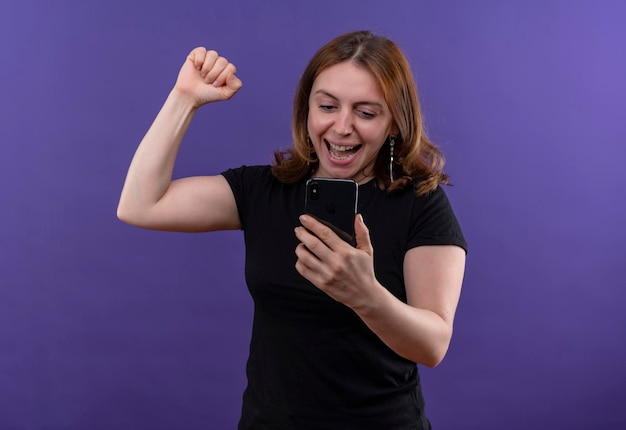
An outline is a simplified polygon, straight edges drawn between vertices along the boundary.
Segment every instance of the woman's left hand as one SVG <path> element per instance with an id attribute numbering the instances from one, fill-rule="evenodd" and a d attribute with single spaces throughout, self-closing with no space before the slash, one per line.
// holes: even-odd
<path id="1" fill-rule="evenodd" d="M 350 245 L 334 233 L 330 228 L 308 215 L 302 215 L 299 221 L 303 224 L 295 229 L 296 236 L 301 243 L 297 246 L 295 251 L 298 258 L 295 267 L 300 274 L 334 299 L 355 310 L 369 303 L 369 297 L 379 285 L 374 273 L 373 258 L 373 250 L 368 230 L 360 214 L 355 217 L 355 228 L 356 248 Z"/>

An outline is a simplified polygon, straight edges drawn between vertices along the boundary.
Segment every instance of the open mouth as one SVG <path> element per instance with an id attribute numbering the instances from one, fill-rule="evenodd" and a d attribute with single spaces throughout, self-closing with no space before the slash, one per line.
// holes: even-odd
<path id="1" fill-rule="evenodd" d="M 362 145 L 354 145 L 350 146 L 342 145 L 336 145 L 329 142 L 325 140 L 326 145 L 329 152 L 332 157 L 337 160 L 342 161 L 351 159 L 360 149 Z"/>

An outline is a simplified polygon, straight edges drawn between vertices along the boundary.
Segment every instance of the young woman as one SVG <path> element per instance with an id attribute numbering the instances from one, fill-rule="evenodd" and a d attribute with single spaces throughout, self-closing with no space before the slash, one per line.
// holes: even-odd
<path id="1" fill-rule="evenodd" d="M 130 166 L 118 208 L 119 219 L 143 228 L 176 231 L 244 230 L 246 252 L 246 278 L 255 306 L 250 353 L 247 366 L 248 385 L 245 391 L 239 429 L 430 429 L 430 424 L 425 415 L 416 363 L 431 367 L 441 362 L 449 346 L 464 273 L 466 246 L 459 224 L 440 185 L 447 182 L 441 153 L 425 136 L 415 83 L 409 65 L 399 48 L 390 40 L 365 31 L 344 34 L 318 50 L 305 70 L 296 91 L 292 124 L 293 148 L 276 152 L 274 165 L 234 168 L 215 176 L 171 179 L 177 151 L 195 112 L 204 104 L 228 100 L 242 87 L 234 66 L 215 52 L 196 47 L 187 57 L 173 89 L 138 148 Z M 304 183 L 311 177 L 354 179 L 359 185 L 358 213 L 354 222 L 356 246 L 351 246 L 323 224 L 304 213 Z"/>

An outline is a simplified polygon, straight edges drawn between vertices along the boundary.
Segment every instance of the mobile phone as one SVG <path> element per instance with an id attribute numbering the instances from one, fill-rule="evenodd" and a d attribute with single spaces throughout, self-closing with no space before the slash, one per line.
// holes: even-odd
<path id="1" fill-rule="evenodd" d="M 344 240 L 354 246 L 355 246 L 354 224 L 358 201 L 358 185 L 355 181 L 348 179 L 316 178 L 311 178 L 306 182 L 305 213 L 311 215 L 329 227 L 339 236 Z"/>

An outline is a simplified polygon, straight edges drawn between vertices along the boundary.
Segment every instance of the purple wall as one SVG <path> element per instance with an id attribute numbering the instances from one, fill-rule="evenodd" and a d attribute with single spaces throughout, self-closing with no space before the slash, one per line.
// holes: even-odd
<path id="1" fill-rule="evenodd" d="M 252 307 L 243 280 L 242 236 L 237 232 L 191 235 L 140 231 L 116 220 L 115 209 L 125 172 L 135 148 L 167 94 L 188 51 L 199 44 L 217 49 L 237 65 L 245 88 L 230 102 L 207 107 L 197 116 L 179 158 L 176 175 L 214 174 L 234 165 L 269 162 L 273 148 L 288 146 L 292 91 L 307 60 L 322 43 L 343 32 L 367 27 L 392 37 L 404 48 L 416 71 L 431 137 L 444 148 L 455 187 L 447 189 L 472 247 L 451 351 L 438 369 L 422 369 L 428 413 L 437 429 L 625 429 L 626 281 L 626 217 L 624 160 L 626 156 L 626 5 L 620 1 L 433 1 L 201 2 L 4 0 L 0 5 L 0 297 L 0 429 L 234 429 L 239 412 Z"/>

